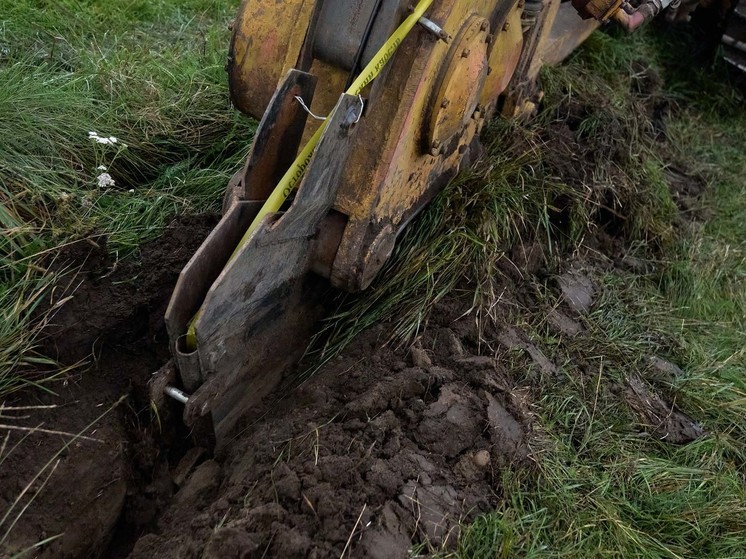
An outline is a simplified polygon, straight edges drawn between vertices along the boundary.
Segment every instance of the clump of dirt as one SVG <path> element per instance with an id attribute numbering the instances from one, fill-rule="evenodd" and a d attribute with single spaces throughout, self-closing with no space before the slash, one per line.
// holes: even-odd
<path id="1" fill-rule="evenodd" d="M 155 532 L 140 539 L 130 557 L 300 557 L 354 556 L 359 557 L 405 557 L 414 543 L 449 549 L 457 541 L 460 523 L 495 508 L 500 498 L 500 474 L 507 468 L 520 468 L 528 463 L 531 417 L 528 404 L 504 368 L 493 358 L 475 355 L 472 318 L 455 319 L 465 307 L 452 301 L 440 305 L 431 329 L 411 351 L 380 348 L 386 336 L 385 324 L 367 331 L 318 375 L 278 402 L 272 400 L 253 412 L 219 464 L 210 460 L 197 467 L 158 522 Z"/>
<path id="2" fill-rule="evenodd" d="M 93 557 L 103 555 L 124 510 L 131 518 L 128 526 L 146 526 L 172 494 L 172 488 L 168 472 L 168 449 L 177 438 L 186 439 L 186 434 L 166 430 L 154 436 L 144 387 L 150 375 L 164 362 L 168 353 L 162 315 L 179 272 L 214 225 L 214 215 L 181 219 L 167 227 L 162 237 L 141 247 L 140 258 L 121 263 L 109 262 L 104 246 L 81 242 L 59 255 L 51 266 L 65 271 L 47 306 L 53 308 L 56 301 L 71 297 L 53 316 L 47 330 L 46 353 L 71 364 L 96 351 L 92 366 L 76 369 L 60 382 L 51 386 L 54 394 L 34 390 L 4 404 L 3 423 L 11 424 L 0 461 L 0 511 L 12 511 L 2 528 L 4 532 L 17 514 L 22 513 L 0 550 L 11 554 L 56 536 L 37 556 L 53 558 Z"/>
<path id="3" fill-rule="evenodd" d="M 123 447 L 127 439 L 122 426 L 121 410 L 113 411 L 90 428 L 85 429 L 96 417 L 111 405 L 108 397 L 98 399 L 73 400 L 54 409 L 40 410 L 33 415 L 33 423 L 11 419 L 19 428 L 38 429 L 24 440 L 25 431 L 11 432 L 8 455 L 0 470 L 0 511 L 13 514 L 2 529 L 7 529 L 15 518 L 19 518 L 0 550 L 0 555 L 6 557 L 51 537 L 56 537 L 41 557 L 80 557 L 82 551 L 96 555 L 105 548 L 111 529 L 116 523 L 125 500 L 129 467 Z M 43 434 L 41 428 L 67 434 Z M 80 432 L 85 438 L 71 441 Z M 23 507 L 32 499 L 31 505 L 24 512 Z M 16 448 L 12 446 L 23 440 Z"/>
<path id="4" fill-rule="evenodd" d="M 97 245 L 83 240 L 70 246 L 61 254 L 56 256 L 52 268 L 59 270 L 66 270 L 44 312 L 57 302 L 70 297 L 52 316 L 45 330 L 44 353 L 70 365 L 90 355 L 99 353 L 104 345 L 113 342 L 120 345 L 143 338 L 152 339 L 161 333 L 166 305 L 180 271 L 218 221 L 218 215 L 205 215 L 183 217 L 168 227 L 160 238 L 141 247 L 139 257 L 122 262 L 112 261 L 104 238 Z"/>
<path id="5" fill-rule="evenodd" d="M 562 90 L 557 103 L 547 107 L 544 116 L 546 124 L 536 131 L 542 149 L 543 161 L 550 175 L 561 177 L 562 181 L 587 197 L 586 207 L 592 210 L 594 224 L 612 238 L 638 238 L 663 247 L 669 239 L 667 232 L 692 220 L 707 219 L 709 210 L 703 207 L 701 195 L 707 187 L 707 179 L 693 169 L 667 135 L 668 118 L 679 109 L 664 90 L 664 79 L 648 61 L 638 60 L 631 65 L 629 79 L 630 95 L 621 106 L 614 104 L 609 96 L 610 90 L 597 90 L 591 87 L 579 91 Z M 661 210 L 656 186 L 646 174 L 646 162 L 653 162 L 652 167 L 662 167 L 656 160 L 664 161 L 663 178 L 673 201 L 681 212 Z M 567 216 L 555 215 L 555 226 L 570 221 Z M 562 212 L 567 210 L 560 199 L 552 204 Z M 665 215 L 650 214 L 657 210 Z"/>
<path id="6" fill-rule="evenodd" d="M 705 434 L 703 427 L 675 406 L 665 401 L 649 387 L 645 381 L 637 375 L 630 375 L 625 396 L 629 405 L 636 413 L 640 419 L 640 423 L 660 439 L 675 444 L 684 444 L 697 439 Z M 659 362 L 664 361 L 659 358 L 654 358 Z"/>

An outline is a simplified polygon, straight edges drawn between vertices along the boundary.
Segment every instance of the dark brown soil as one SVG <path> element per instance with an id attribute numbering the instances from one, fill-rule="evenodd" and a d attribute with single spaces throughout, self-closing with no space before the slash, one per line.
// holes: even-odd
<path id="1" fill-rule="evenodd" d="M 138 258 L 130 258 L 123 262 L 111 261 L 104 239 L 96 245 L 83 241 L 72 245 L 62 254 L 56 257 L 53 267 L 70 270 L 53 293 L 50 306 L 72 294 L 72 298 L 54 313 L 46 330 L 45 353 L 67 364 L 71 364 L 92 354 L 99 355 L 104 345 L 119 346 L 144 338 L 151 341 L 163 333 L 163 316 L 173 287 L 180 271 L 218 221 L 215 215 L 184 217 L 169 227 L 161 238 L 142 247 Z"/>
<path id="2" fill-rule="evenodd" d="M 472 318 L 458 319 L 465 307 L 454 300 L 440 306 L 427 334 L 409 353 L 380 348 L 386 333 L 385 324 L 367 331 L 317 376 L 279 402 L 270 401 L 251 414 L 258 419 L 246 425 L 219 465 L 211 460 L 200 465 L 176 494 L 173 502 L 159 520 L 155 532 L 140 539 L 130 557 L 141 559 L 153 557 L 338 557 L 345 553 L 355 557 L 406 557 L 408 548 L 420 542 L 437 547 L 451 547 L 457 540 L 459 523 L 494 509 L 500 498 L 500 474 L 507 468 L 523 468 L 529 454 L 527 442 L 532 427 L 528 405 L 506 371 L 493 358 L 475 355 L 471 340 L 476 335 Z"/>
<path id="3" fill-rule="evenodd" d="M 5 550 L 19 551 L 52 536 L 64 535 L 43 548 L 38 557 L 61 558 L 94 557 L 103 553 L 124 510 L 139 509 L 139 519 L 133 519 L 133 525 L 147 525 L 172 492 L 167 467 L 162 470 L 164 444 L 154 440 L 144 388 L 150 374 L 168 358 L 162 314 L 179 271 L 217 221 L 215 216 L 205 216 L 173 222 L 158 240 L 141 247 L 141 259 L 131 259 L 120 265 L 107 261 L 105 247 L 78 242 L 52 264 L 68 271 L 48 303 L 51 308 L 57 300 L 72 296 L 52 318 L 47 331 L 46 353 L 70 365 L 94 352 L 95 358 L 89 367 L 80 367 L 56 384 L 49 385 L 54 394 L 31 390 L 5 406 L 54 406 L 47 409 L 4 411 L 0 422 L 12 425 L 4 452 L 0 457 L 0 518 L 29 484 L 27 491 L 12 509 L 12 519 L 30 502 L 5 544 Z M 55 430 L 64 434 L 46 434 L 19 429 Z M 49 479 L 43 490 L 34 496 L 48 475 Z M 177 434 L 164 433 L 166 442 Z M 75 439 L 78 434 L 97 440 Z M 124 397 L 114 409 L 109 408 Z M 7 530 L 9 520 L 1 528 Z"/>

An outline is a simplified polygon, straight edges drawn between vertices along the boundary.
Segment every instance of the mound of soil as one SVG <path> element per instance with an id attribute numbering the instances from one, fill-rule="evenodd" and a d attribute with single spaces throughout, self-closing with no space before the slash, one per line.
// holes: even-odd
<path id="1" fill-rule="evenodd" d="M 474 355 L 469 349 L 474 335 L 472 318 L 455 319 L 464 308 L 452 301 L 440 306 L 430 331 L 410 352 L 380 348 L 387 331 L 385 324 L 367 331 L 317 376 L 278 402 L 271 400 L 252 414 L 256 419 L 245 426 L 220 462 L 208 461 L 199 465 L 158 521 L 155 533 L 139 539 L 131 558 L 170 557 L 177 558 L 282 557 L 405 557 L 414 543 L 446 548 L 456 543 L 460 523 L 495 508 L 500 497 L 500 476 L 503 469 L 523 467 L 529 454 L 527 441 L 531 428 L 528 406 L 496 359 Z"/>

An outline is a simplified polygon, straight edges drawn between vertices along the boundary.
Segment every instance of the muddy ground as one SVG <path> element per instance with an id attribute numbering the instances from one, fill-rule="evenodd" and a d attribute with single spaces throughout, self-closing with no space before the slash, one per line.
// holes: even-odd
<path id="1" fill-rule="evenodd" d="M 118 264 L 108 261 L 105 248 L 78 243 L 64 262 L 74 267 L 54 295 L 57 300 L 74 295 L 53 317 L 44 352 L 70 364 L 94 354 L 92 365 L 54 385 L 55 395 L 34 391 L 5 404 L 55 406 L 30 412 L 12 411 L 14 425 L 38 431 L 11 430 L 0 467 L 0 511 L 9 510 L 20 494 L 11 519 L 31 500 L 0 552 L 8 556 L 48 538 L 60 536 L 26 556 L 52 558 L 105 558 L 360 557 L 404 557 L 413 550 L 451 549 L 457 541 L 460 526 L 481 513 L 496 509 L 502 498 L 500 478 L 507 470 L 532 468 L 535 447 L 532 378 L 561 378 L 562 373 L 510 318 L 518 306 L 543 313 L 555 337 L 584 336 L 583 318 L 600 297 L 596 273 L 615 267 L 641 271 L 649 264 L 626 254 L 623 219 L 599 210 L 597 229 L 569 259 L 548 265 L 542 244 L 527 237 L 509 252 L 503 268 L 500 302 L 491 313 L 496 319 L 478 324 L 470 310 L 472 298 L 452 295 L 437 306 L 424 333 L 412 347 L 382 347 L 390 329 L 383 323 L 365 332 L 315 377 L 288 392 L 282 401 L 272 397 L 246 415 L 227 450 L 215 456 L 193 446 L 189 432 L 178 422 L 152 414 L 146 392 L 147 379 L 169 358 L 162 315 L 179 271 L 215 223 L 216 216 L 192 218 L 171 224 L 162 238 L 141 248 L 141 259 Z M 582 140 L 573 123 L 582 117 L 584 107 L 572 103 L 541 140 L 556 155 L 558 176 L 582 186 L 598 157 L 614 157 L 614 146 L 599 156 L 598 146 Z M 700 435 L 699 427 L 656 394 L 640 379 L 631 379 L 624 394 L 643 422 L 671 442 L 684 442 Z M 674 170 L 669 182 L 683 220 L 700 217 L 697 200 L 704 184 Z M 544 284 L 561 303 L 543 310 L 531 284 Z M 657 84 L 640 83 L 641 95 Z M 179 417 L 178 403 L 172 403 L 173 417 Z M 661 369 L 674 365 L 660 360 Z"/>
<path id="2" fill-rule="evenodd" d="M 77 440 L 52 460 L 57 467 L 12 534 L 9 549 L 19 549 L 60 533 L 64 535 L 30 556 L 47 557 L 213 558 L 250 557 L 407 557 L 409 553 L 454 548 L 462 523 L 495 509 L 503 498 L 500 481 L 506 470 L 532 468 L 532 378 L 561 376 L 561 372 L 518 326 L 500 320 L 480 325 L 468 311 L 472 298 L 451 296 L 437 306 L 426 330 L 414 346 L 398 349 L 381 347 L 389 332 L 385 323 L 368 330 L 317 375 L 278 400 L 272 397 L 245 417 L 227 450 L 215 457 L 191 445 L 190 435 L 175 422 L 158 425 L 147 405 L 144 382 L 166 358 L 160 317 L 167 293 L 155 288 L 136 311 L 139 336 L 114 341 L 100 326 L 94 330 L 106 340 L 93 372 L 69 379 L 56 398 L 39 396 L 38 401 L 60 406 L 32 416 L 35 424 L 70 433 L 81 433 L 96 440 Z M 555 336 L 583 336 L 583 315 L 591 310 L 599 294 L 592 274 L 615 263 L 592 249 L 581 259 L 567 262 L 564 271 L 548 282 L 563 303 L 545 311 Z M 70 440 L 70 436 L 35 434 L 3 464 L 2 502 L 9 503 L 53 452 Z M 687 416 L 668 413 L 670 406 L 635 380 L 629 386 L 631 401 L 674 442 L 685 442 L 701 434 Z M 531 302 L 527 278 L 548 273 L 540 245 L 514 249 L 511 262 L 521 264 L 521 274 L 505 275 L 498 316 L 510 316 L 509 306 Z M 164 237 L 179 239 L 194 228 L 176 224 Z M 506 369 L 506 352 L 519 353 L 520 368 Z M 127 398 L 95 424 L 88 425 L 122 396 Z M 177 265 L 152 285 L 174 281 Z M 666 425 L 652 416 L 664 409 Z M 116 281 L 104 280 L 108 291 Z"/>
<path id="3" fill-rule="evenodd" d="M 217 222 L 216 215 L 185 218 L 170 225 L 161 238 L 142 247 L 140 258 L 118 263 L 110 260 L 105 245 L 80 241 L 49 265 L 61 271 L 68 270 L 47 302 L 48 306 L 74 295 L 51 316 L 42 351 L 66 364 L 88 363 L 49 387 L 55 392 L 32 391 L 3 404 L 7 407 L 46 406 L 41 409 L 0 412 L 4 422 L 13 426 L 0 457 L 0 511 L 13 513 L 3 525 L 4 531 L 28 501 L 32 501 L 8 536 L 5 553 L 19 550 L 60 534 L 65 534 L 43 548 L 42 557 L 90 557 L 102 554 L 109 544 L 115 525 L 127 533 L 130 524 L 121 520 L 124 504 L 138 502 L 139 519 L 132 524 L 134 531 L 150 521 L 170 494 L 168 483 L 165 490 L 151 484 L 168 477 L 161 445 L 171 444 L 169 437 L 156 443 L 151 429 L 145 386 L 149 376 L 168 358 L 163 316 L 168 297 L 183 265 Z M 48 476 L 44 489 L 31 499 Z M 14 508 L 10 508 L 19 495 L 24 496 Z"/>
<path id="4" fill-rule="evenodd" d="M 177 492 L 174 501 L 158 521 L 156 532 L 139 540 L 131 556 L 135 558 L 157 557 L 339 557 L 346 550 L 355 557 L 405 557 L 413 539 L 437 547 L 455 544 L 459 522 L 493 509 L 500 497 L 500 470 L 524 465 L 529 457 L 530 410 L 506 372 L 494 358 L 476 355 L 477 335 L 472 318 L 457 319 L 465 309 L 455 300 L 441 306 L 428 334 L 410 352 L 380 350 L 386 335 L 386 324 L 368 331 L 320 374 L 279 402 L 270 402 L 254 412 L 258 420 L 248 422 L 221 462 L 204 461 Z"/>
<path id="5" fill-rule="evenodd" d="M 383 349 L 386 324 L 367 331 L 317 376 L 278 401 L 272 398 L 245 418 L 228 450 L 215 458 L 191 446 L 190 434 L 175 424 L 157 424 L 147 405 L 145 382 L 167 357 L 161 317 L 179 268 L 214 221 L 209 217 L 171 226 L 160 241 L 142 248 L 142 265 L 111 270 L 111 263 L 86 249 L 75 298 L 53 320 L 46 349 L 68 363 L 86 356 L 88 347 L 98 348 L 92 372 L 66 379 L 55 396 L 36 395 L 28 404 L 57 406 L 34 414 L 32 423 L 18 423 L 66 434 L 35 434 L 12 453 L 2 469 L 2 509 L 7 507 L 51 457 L 51 464 L 28 491 L 33 493 L 49 474 L 49 480 L 14 529 L 7 550 L 18 550 L 58 534 L 64 535 L 30 556 L 51 557 L 306 557 L 339 556 L 345 549 L 356 556 L 403 557 L 415 541 L 438 547 L 454 545 L 461 522 L 494 508 L 500 496 L 499 477 L 503 468 L 522 467 L 529 461 L 530 412 L 528 403 L 495 358 L 478 355 L 484 343 L 472 317 L 463 315 L 469 302 L 450 299 L 438 307 L 427 332 L 413 348 Z M 69 442 L 75 433 L 86 437 Z"/>

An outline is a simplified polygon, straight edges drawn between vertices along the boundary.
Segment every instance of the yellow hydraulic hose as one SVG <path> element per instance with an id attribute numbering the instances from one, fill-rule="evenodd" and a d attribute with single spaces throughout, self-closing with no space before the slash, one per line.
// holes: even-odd
<path id="1" fill-rule="evenodd" d="M 322 123 L 304 147 L 267 199 L 250 225 L 226 264 L 228 265 L 245 245 L 264 217 L 279 210 L 288 197 L 298 185 L 327 126 L 328 120 Z M 406 37 L 433 2 L 433 0 L 421 0 L 412 12 L 389 38 L 346 91 L 350 95 L 359 95 L 381 72 Z M 201 307 L 189 323 L 186 338 L 187 350 L 194 351 L 197 346 L 195 324 L 201 313 Z"/>

